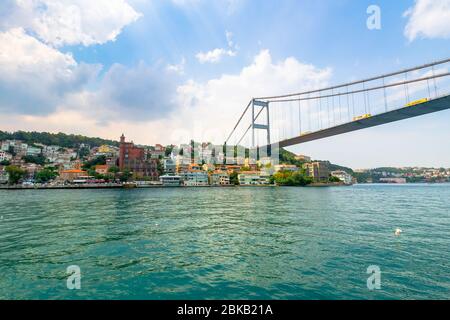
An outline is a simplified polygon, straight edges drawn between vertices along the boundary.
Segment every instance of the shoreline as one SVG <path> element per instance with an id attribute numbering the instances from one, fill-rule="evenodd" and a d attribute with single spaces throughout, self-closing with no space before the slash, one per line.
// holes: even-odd
<path id="1" fill-rule="evenodd" d="M 166 189 L 201 188 L 236 188 L 234 187 L 243 188 L 256 188 L 291 187 L 328 187 L 347 186 L 342 184 L 325 184 L 314 184 L 303 186 L 296 186 L 268 185 L 212 185 L 190 186 L 174 186 L 154 185 L 136 186 L 128 184 L 94 185 L 67 185 L 45 186 L 37 185 L 39 186 L 17 185 L 0 186 L 0 190 L 70 190 L 101 189 L 122 189 L 126 190 L 139 189 L 145 189 L 162 188 Z"/>

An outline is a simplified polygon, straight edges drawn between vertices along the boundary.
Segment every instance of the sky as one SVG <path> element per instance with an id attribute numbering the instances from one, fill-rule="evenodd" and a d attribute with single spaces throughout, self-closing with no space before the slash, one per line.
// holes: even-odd
<path id="1" fill-rule="evenodd" d="M 0 130 L 9 131 L 23 130 L 74 133 L 117 140 L 123 132 L 129 140 L 142 144 L 182 144 L 192 139 L 222 143 L 251 97 L 297 92 L 301 90 L 343 83 L 450 57 L 450 0 L 404 0 L 400 1 L 330 0 L 313 1 L 307 0 L 163 0 L 1 0 L 0 5 Z M 366 168 L 382 166 L 421 166 L 450 167 L 450 110 L 290 147 L 291 151 L 355 168 Z M 368 8 L 371 4 L 380 7 L 380 29 L 367 28 Z"/>

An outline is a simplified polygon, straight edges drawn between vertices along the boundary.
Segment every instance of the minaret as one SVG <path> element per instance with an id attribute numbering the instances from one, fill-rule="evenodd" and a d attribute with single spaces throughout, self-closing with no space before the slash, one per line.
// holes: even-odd
<path id="1" fill-rule="evenodd" d="M 123 133 L 120 138 L 119 158 L 119 169 L 122 171 L 124 168 L 125 150 L 125 137 Z"/>

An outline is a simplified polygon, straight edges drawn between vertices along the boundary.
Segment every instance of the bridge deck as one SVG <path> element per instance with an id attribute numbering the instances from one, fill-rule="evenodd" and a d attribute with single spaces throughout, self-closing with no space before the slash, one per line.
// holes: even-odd
<path id="1" fill-rule="evenodd" d="M 427 102 L 413 106 L 390 111 L 367 118 L 343 124 L 304 135 L 284 140 L 279 142 L 279 147 L 286 147 L 324 138 L 345 133 L 376 126 L 426 114 L 441 111 L 450 108 L 450 95 L 445 96 L 430 100 Z"/>

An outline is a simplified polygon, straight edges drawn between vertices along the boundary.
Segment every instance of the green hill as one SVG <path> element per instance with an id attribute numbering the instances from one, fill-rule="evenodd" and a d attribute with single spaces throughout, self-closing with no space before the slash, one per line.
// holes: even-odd
<path id="1" fill-rule="evenodd" d="M 295 165 L 300 166 L 304 163 L 295 159 L 295 154 L 289 151 L 282 148 L 280 150 L 280 163 L 291 164 Z M 331 163 L 328 161 L 324 161 L 328 163 L 330 171 L 334 171 L 341 170 L 346 172 L 352 175 L 354 174 L 354 171 L 350 168 Z"/>
<path id="2" fill-rule="evenodd" d="M 62 133 L 53 134 L 46 132 L 33 132 L 17 131 L 12 133 L 0 131 L 0 140 L 20 140 L 28 144 L 34 144 L 38 143 L 46 145 L 57 145 L 66 148 L 77 148 L 81 144 L 86 144 L 92 147 L 97 147 L 105 144 L 108 145 L 118 146 L 120 142 L 100 138 L 96 138 L 88 137 L 80 135 L 69 135 Z"/>

